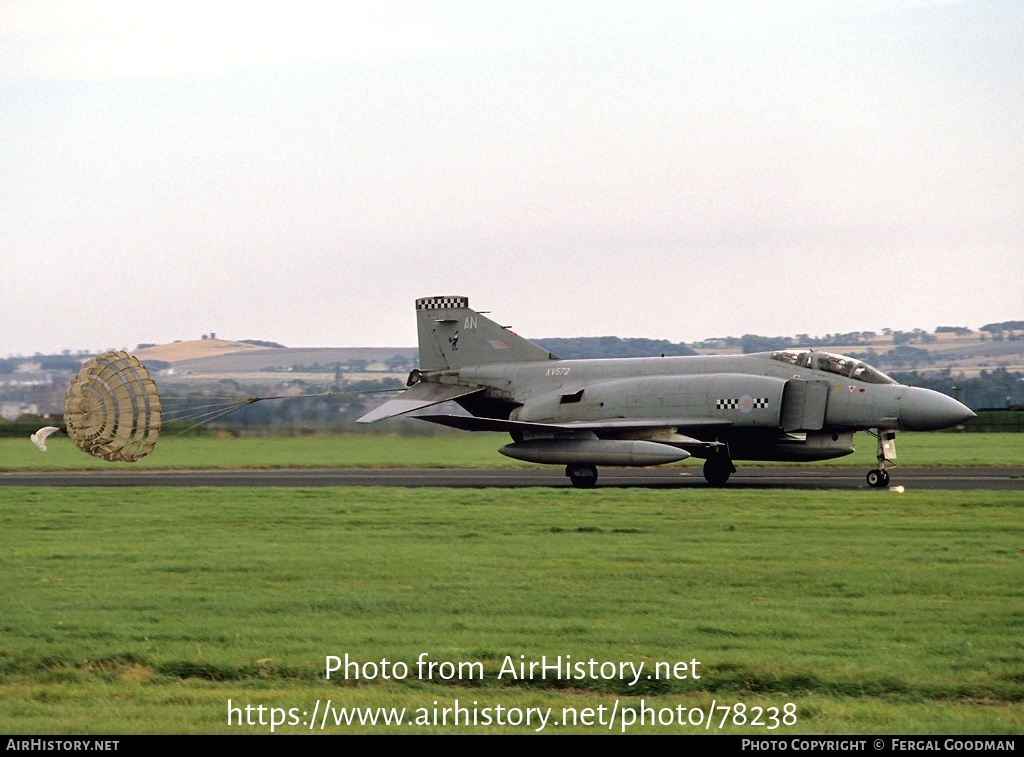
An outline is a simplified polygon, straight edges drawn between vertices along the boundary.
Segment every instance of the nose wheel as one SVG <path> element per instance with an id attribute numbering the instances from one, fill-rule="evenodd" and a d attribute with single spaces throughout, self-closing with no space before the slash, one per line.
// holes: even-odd
<path id="1" fill-rule="evenodd" d="M 888 486 L 890 482 L 890 475 L 886 469 L 875 469 L 868 472 L 866 479 L 869 486 L 875 488 L 884 488 Z"/>

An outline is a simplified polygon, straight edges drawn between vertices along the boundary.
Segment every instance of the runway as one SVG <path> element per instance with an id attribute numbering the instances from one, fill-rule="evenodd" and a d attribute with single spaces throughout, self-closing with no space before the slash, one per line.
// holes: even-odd
<path id="1" fill-rule="evenodd" d="M 368 469 L 336 468 L 329 469 L 149 470 L 18 472 L 0 472 L 0 486 L 57 487 L 92 486 L 125 487 L 183 487 L 187 486 L 296 487 L 354 486 L 496 488 L 544 487 L 563 488 L 572 486 L 559 466 L 541 469 Z M 777 468 L 759 467 L 741 468 L 726 484 L 725 489 L 807 489 L 830 490 L 869 489 L 865 481 L 866 469 L 848 467 L 794 466 Z M 1024 467 L 920 468 L 892 468 L 892 487 L 903 486 L 907 489 L 1024 491 Z M 596 488 L 687 488 L 710 489 L 697 466 L 660 468 L 601 468 Z"/>

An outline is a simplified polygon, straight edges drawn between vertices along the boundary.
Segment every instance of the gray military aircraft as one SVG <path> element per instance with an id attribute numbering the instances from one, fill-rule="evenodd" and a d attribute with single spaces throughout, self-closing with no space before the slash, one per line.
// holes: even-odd
<path id="1" fill-rule="evenodd" d="M 404 391 L 358 420 L 367 423 L 410 413 L 453 400 L 471 414 L 417 414 L 418 419 L 465 430 L 509 432 L 513 441 L 498 451 L 517 460 L 564 465 L 567 476 L 576 487 L 595 486 L 598 466 L 652 466 L 694 457 L 704 458 L 703 475 L 711 485 L 723 486 L 735 470 L 735 460 L 820 461 L 852 454 L 854 432 L 867 430 L 877 437 L 877 466 L 866 474 L 871 487 L 888 487 L 897 430 L 934 430 L 957 425 L 975 416 L 962 403 L 935 391 L 902 385 L 862 361 L 825 351 L 789 349 L 749 355 L 563 360 L 468 307 L 468 297 L 451 296 L 416 299 L 420 368 L 411 372 Z"/>

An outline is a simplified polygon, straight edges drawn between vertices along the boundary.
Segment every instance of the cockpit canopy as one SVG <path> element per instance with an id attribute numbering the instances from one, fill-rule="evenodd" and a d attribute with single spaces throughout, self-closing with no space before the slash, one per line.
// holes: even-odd
<path id="1" fill-rule="evenodd" d="M 771 359 L 801 367 L 819 370 L 852 379 L 874 384 L 896 384 L 894 380 L 866 363 L 847 356 L 821 351 L 780 350 L 771 353 Z"/>

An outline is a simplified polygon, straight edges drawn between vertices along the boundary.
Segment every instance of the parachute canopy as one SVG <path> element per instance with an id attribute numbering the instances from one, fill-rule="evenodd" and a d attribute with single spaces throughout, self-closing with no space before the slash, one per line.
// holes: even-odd
<path id="1" fill-rule="evenodd" d="M 86 362 L 74 378 L 66 394 L 64 404 L 64 419 L 68 433 L 76 446 L 91 455 L 110 461 L 134 462 L 151 453 L 157 441 L 161 424 L 161 403 L 156 384 L 138 359 L 122 351 L 111 351 Z"/>

